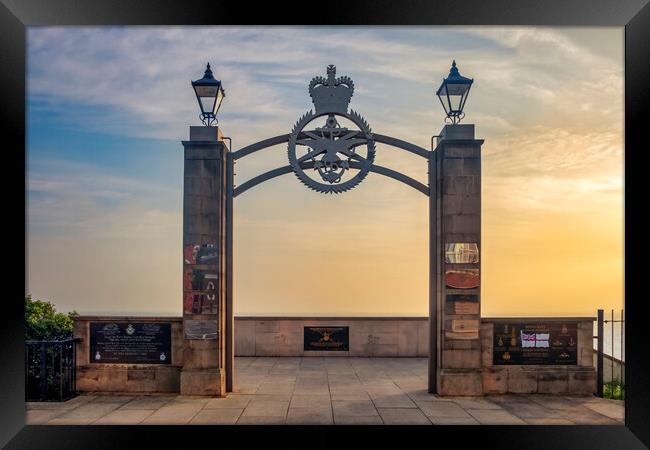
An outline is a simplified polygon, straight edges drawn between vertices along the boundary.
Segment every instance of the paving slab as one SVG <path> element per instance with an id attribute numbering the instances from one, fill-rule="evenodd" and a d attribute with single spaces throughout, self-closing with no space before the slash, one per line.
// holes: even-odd
<path id="1" fill-rule="evenodd" d="M 47 409 L 35 409 L 31 410 L 27 410 L 25 417 L 26 421 L 26 425 L 38 425 L 43 424 L 65 413 L 65 410 Z"/>
<path id="2" fill-rule="evenodd" d="M 141 410 L 156 410 L 168 403 L 171 399 L 170 397 L 154 396 L 141 396 L 135 398 L 121 406 L 120 410 L 130 409 Z"/>
<path id="3" fill-rule="evenodd" d="M 49 424 L 61 424 L 68 420 L 70 424 L 88 424 L 113 411 L 123 405 L 123 401 L 119 400 L 112 402 L 105 400 L 101 402 L 92 401 L 82 405 L 74 409 L 67 411 L 63 414 L 47 422 Z"/>
<path id="4" fill-rule="evenodd" d="M 243 408 L 222 407 L 217 409 L 204 409 L 198 412 L 189 422 L 190 425 L 229 425 L 236 424 L 243 411 Z"/>
<path id="5" fill-rule="evenodd" d="M 391 425 L 432 425 L 431 421 L 418 409 L 388 408 L 378 408 L 378 411 L 383 420 L 384 424 Z"/>
<path id="6" fill-rule="evenodd" d="M 187 424 L 205 405 L 198 402 L 180 402 L 174 399 L 167 404 L 163 406 L 145 419 L 141 424 Z"/>
<path id="7" fill-rule="evenodd" d="M 469 415 L 466 417 L 428 417 L 434 425 L 481 425 L 476 419 Z"/>
<path id="8" fill-rule="evenodd" d="M 379 415 L 373 403 L 369 400 L 346 400 L 342 401 L 338 400 L 332 400 L 332 406 L 335 416 L 364 416 Z"/>
<path id="9" fill-rule="evenodd" d="M 249 403 L 254 396 L 248 395 L 229 394 L 228 397 L 222 398 L 214 398 L 209 400 L 203 409 L 237 408 L 241 408 L 243 410 Z"/>
<path id="10" fill-rule="evenodd" d="M 520 418 L 506 411 L 502 410 L 472 409 L 467 409 L 466 412 L 476 419 L 480 424 L 487 425 L 524 425 L 527 423 Z"/>
<path id="11" fill-rule="evenodd" d="M 575 423 L 568 419 L 564 418 L 528 418 L 524 421 L 531 425 L 575 425 Z"/>
<path id="12" fill-rule="evenodd" d="M 464 409 L 502 409 L 502 406 L 493 402 L 488 399 L 481 397 L 454 397 L 453 399 L 449 399 Z"/>
<path id="13" fill-rule="evenodd" d="M 314 408 L 326 406 L 331 409 L 331 399 L 329 395 L 306 395 L 294 394 L 290 402 L 290 408 Z"/>
<path id="14" fill-rule="evenodd" d="M 94 425 L 136 425 L 140 423 L 155 412 L 155 410 L 145 410 L 129 409 L 125 410 L 120 408 L 107 414 L 91 423 Z"/>
<path id="15" fill-rule="evenodd" d="M 416 403 L 418 407 L 426 416 L 433 417 L 456 418 L 466 418 L 471 417 L 466 410 L 465 410 L 458 405 L 450 401 L 443 401 L 436 400 L 432 401 L 421 401 Z"/>
<path id="16" fill-rule="evenodd" d="M 286 416 L 289 405 L 289 401 L 256 400 L 252 400 L 244 410 L 241 417 L 253 416 L 262 417 L 269 417 Z"/>
<path id="17" fill-rule="evenodd" d="M 293 407 L 289 409 L 286 420 L 287 424 L 321 425 L 326 425 L 333 424 L 333 416 L 331 407 L 323 407 L 295 408 Z"/>
<path id="18" fill-rule="evenodd" d="M 609 418 L 614 419 L 620 421 L 624 421 L 624 406 L 623 402 L 612 400 L 611 401 L 599 402 L 589 402 L 583 403 L 583 406 Z"/>
<path id="19" fill-rule="evenodd" d="M 334 421 L 336 425 L 382 425 L 383 421 L 379 415 L 365 416 L 338 416 L 334 415 Z"/>
<path id="20" fill-rule="evenodd" d="M 68 410 L 73 409 L 81 405 L 91 401 L 97 397 L 94 395 L 79 395 L 63 402 L 26 402 L 26 410 L 37 409 L 52 409 L 59 410 L 63 409 Z"/>
<path id="21" fill-rule="evenodd" d="M 377 408 L 383 407 L 386 408 L 417 408 L 416 404 L 404 393 L 400 393 L 400 394 L 371 397 L 374 404 Z"/>
<path id="22" fill-rule="evenodd" d="M 240 416 L 237 422 L 237 425 L 283 425 L 287 422 L 285 416 L 275 416 L 277 417 L 269 416 Z"/>

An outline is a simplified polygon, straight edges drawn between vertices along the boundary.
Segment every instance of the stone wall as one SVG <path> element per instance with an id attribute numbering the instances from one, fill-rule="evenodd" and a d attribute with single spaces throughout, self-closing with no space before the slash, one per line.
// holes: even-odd
<path id="1" fill-rule="evenodd" d="M 180 392 L 180 377 L 185 352 L 181 318 L 158 317 L 100 316 L 80 316 L 75 319 L 74 337 L 83 339 L 77 346 L 77 388 L 83 392 Z M 290 356 L 415 357 L 428 358 L 428 317 L 383 318 L 343 317 L 339 318 L 279 317 L 235 317 L 235 356 Z M 466 376 L 444 377 L 445 391 L 454 395 L 468 395 L 466 390 L 479 391 L 486 394 L 523 393 L 595 393 L 596 379 L 593 355 L 593 318 L 513 318 L 518 322 L 559 320 L 578 322 L 578 364 L 571 366 L 549 366 L 545 365 L 525 366 L 496 366 L 492 365 L 493 319 L 483 317 L 481 325 L 481 370 L 467 370 Z M 171 364 L 110 364 L 90 362 L 89 322 L 127 321 L 172 323 L 172 345 Z M 321 327 L 349 326 L 349 351 L 304 351 L 304 330 L 308 326 Z"/>
<path id="2" fill-rule="evenodd" d="M 183 363 L 183 335 L 181 318 L 157 317 L 107 316 L 77 316 L 74 321 L 74 337 L 82 340 L 77 344 L 76 355 L 76 373 L 77 390 L 81 392 L 161 392 L 180 392 L 180 374 Z M 172 340 L 171 364 L 122 364 L 90 363 L 90 345 L 89 322 L 116 322 L 120 321 L 171 323 Z"/>
<path id="3" fill-rule="evenodd" d="M 418 318 L 313 318 L 303 317 L 290 318 L 236 317 L 235 322 L 235 356 L 346 356 L 375 357 L 428 357 L 428 317 Z M 349 351 L 304 351 L 304 327 L 320 327 L 349 326 Z"/>

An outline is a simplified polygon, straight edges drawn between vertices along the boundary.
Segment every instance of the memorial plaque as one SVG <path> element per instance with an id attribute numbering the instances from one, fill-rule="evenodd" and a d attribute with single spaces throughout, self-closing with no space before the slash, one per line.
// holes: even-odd
<path id="1" fill-rule="evenodd" d="M 478 331 L 479 327 L 479 320 L 463 320 L 454 319 L 452 322 L 452 331 L 457 332 L 471 332 Z"/>
<path id="2" fill-rule="evenodd" d="M 171 364 L 171 323 L 133 322 L 90 322 L 90 363 L 97 363 L 157 364 Z"/>
<path id="3" fill-rule="evenodd" d="M 200 313 L 203 314 L 218 314 L 218 310 L 217 297 L 215 293 L 206 292 L 208 293 L 203 294 L 202 303 L 201 302 Z"/>
<path id="4" fill-rule="evenodd" d="M 206 277 L 205 271 L 200 269 L 189 267 L 184 268 L 184 290 L 199 290 L 203 289 L 205 277 Z"/>
<path id="5" fill-rule="evenodd" d="M 471 340 L 479 338 L 479 333 L 478 329 L 473 331 L 462 331 L 464 332 L 446 331 L 445 335 L 448 339 L 463 340 Z"/>
<path id="6" fill-rule="evenodd" d="M 341 327 L 304 327 L 304 351 L 349 351 L 349 327 L 343 326 Z"/>
<path id="7" fill-rule="evenodd" d="M 216 291 L 218 284 L 218 274 L 214 273 L 207 273 L 204 275 L 203 284 L 203 289 L 207 291 Z"/>
<path id="8" fill-rule="evenodd" d="M 447 243 L 445 249 L 445 263 L 479 263 L 479 251 L 476 243 Z"/>
<path id="9" fill-rule="evenodd" d="M 456 301 L 454 304 L 454 314 L 465 315 L 479 314 L 479 304 L 476 302 L 471 302 Z"/>
<path id="10" fill-rule="evenodd" d="M 498 365 L 577 365 L 577 323 L 541 322 L 528 323 L 494 322 L 493 349 L 493 364 Z"/>
<path id="11" fill-rule="evenodd" d="M 184 320 L 184 329 L 185 339 L 198 340 L 214 340 L 218 338 L 218 324 L 217 320 Z"/>
<path id="12" fill-rule="evenodd" d="M 192 291 L 184 293 L 183 311 L 187 314 L 218 314 L 218 310 L 217 297 L 215 292 L 199 292 Z"/>
<path id="13" fill-rule="evenodd" d="M 464 269 L 462 270 L 447 270 L 445 273 L 445 283 L 447 287 L 459 289 L 470 289 L 479 287 L 480 283 L 479 273 L 479 269 Z"/>
<path id="14" fill-rule="evenodd" d="M 183 250 L 185 264 L 215 264 L 218 260 L 218 248 L 216 244 L 191 244 L 185 246 Z"/>

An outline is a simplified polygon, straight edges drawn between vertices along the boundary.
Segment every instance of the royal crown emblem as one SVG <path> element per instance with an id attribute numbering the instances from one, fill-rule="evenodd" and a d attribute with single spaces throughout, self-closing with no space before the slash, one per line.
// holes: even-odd
<path id="1" fill-rule="evenodd" d="M 294 126 L 290 135 L 288 147 L 288 156 L 291 167 L 299 180 L 312 189 L 324 193 L 337 193 L 346 191 L 354 187 L 366 177 L 373 165 L 375 154 L 375 145 L 371 129 L 363 117 L 354 111 L 347 109 L 354 91 L 354 83 L 348 76 L 336 77 L 336 66 L 330 65 L 326 68 L 327 78 L 320 76 L 314 77 L 309 84 L 309 92 L 316 111 L 309 111 L 301 117 Z M 323 125 L 310 130 L 306 127 L 321 116 L 327 116 Z M 312 169 L 318 176 L 313 178 L 304 169 Z M 339 123 L 337 116 L 346 119 L 345 127 Z M 359 152 L 365 146 L 366 152 Z"/>
<path id="2" fill-rule="evenodd" d="M 327 68 L 327 78 L 320 76 L 314 77 L 311 81 L 309 87 L 309 93 L 312 98 L 316 114 L 327 113 L 346 113 L 354 91 L 354 83 L 349 77 L 343 76 L 335 79 L 336 71 L 336 67 L 330 64 Z"/>

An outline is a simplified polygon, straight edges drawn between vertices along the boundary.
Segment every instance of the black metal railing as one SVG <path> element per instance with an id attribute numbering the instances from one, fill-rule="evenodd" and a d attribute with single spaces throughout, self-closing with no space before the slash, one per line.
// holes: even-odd
<path id="1" fill-rule="evenodd" d="M 597 392 L 600 397 L 610 398 L 623 400 L 625 397 L 625 377 L 624 344 L 625 319 L 624 310 L 620 310 L 619 318 L 616 320 L 613 308 L 609 320 L 605 320 L 605 310 L 599 309 L 597 313 L 597 332 L 594 339 L 597 339 L 596 360 L 597 384 Z M 620 358 L 616 358 L 615 344 L 619 342 L 619 354 Z M 606 335 L 610 337 L 607 347 L 607 353 L 605 350 L 605 341 Z M 619 336 L 616 336 L 616 324 L 618 324 Z M 607 368 L 604 362 L 607 360 Z"/>
<path id="2" fill-rule="evenodd" d="M 76 343 L 81 339 L 69 339 L 58 341 L 26 341 L 25 346 L 26 355 L 25 389 L 26 401 L 64 401 L 76 396 Z"/>

